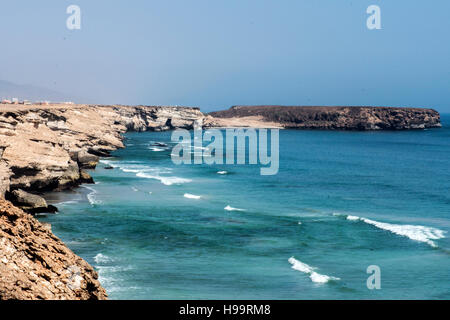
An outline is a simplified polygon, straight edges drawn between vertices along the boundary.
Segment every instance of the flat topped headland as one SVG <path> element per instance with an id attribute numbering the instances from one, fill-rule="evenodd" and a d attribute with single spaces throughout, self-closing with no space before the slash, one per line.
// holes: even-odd
<path id="1" fill-rule="evenodd" d="M 439 113 L 433 109 L 411 108 L 387 107 L 353 107 L 345 106 L 341 107 L 337 106 L 328 107 L 322 106 L 289 106 L 267 105 L 260 105 L 256 106 L 234 106 L 227 110 L 208 113 L 213 118 L 212 122 L 212 126 L 227 126 L 227 122 L 231 124 L 240 122 L 245 123 L 246 119 L 254 121 L 257 120 L 262 124 L 267 123 L 267 127 L 276 127 L 302 129 L 354 130 L 400 130 L 415 129 L 436 128 L 441 127 Z"/>

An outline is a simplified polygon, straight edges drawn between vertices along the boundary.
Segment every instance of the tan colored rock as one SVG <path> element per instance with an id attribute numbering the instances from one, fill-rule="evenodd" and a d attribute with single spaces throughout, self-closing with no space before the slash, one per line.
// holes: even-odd
<path id="1" fill-rule="evenodd" d="M 46 200 L 40 196 L 34 194 L 28 193 L 22 190 L 18 189 L 18 190 L 13 190 L 12 195 L 15 199 L 15 203 L 16 202 L 22 205 L 27 209 L 36 209 L 47 208 L 48 206 Z"/>
<path id="2" fill-rule="evenodd" d="M 97 274 L 89 264 L 69 250 L 61 241 L 52 234 L 50 226 L 44 226 L 32 217 L 3 199 L 6 195 L 30 210 L 40 209 L 46 205 L 44 198 L 29 193 L 35 191 L 57 190 L 69 188 L 80 183 L 93 183 L 92 178 L 83 168 L 95 168 L 101 156 L 107 155 L 112 151 L 123 147 L 122 134 L 128 130 L 144 131 L 149 130 L 164 130 L 176 127 L 191 128 L 194 122 L 203 118 L 203 114 L 197 109 L 175 107 L 144 107 L 75 105 L 41 106 L 0 106 L 0 299 L 106 299 L 107 295 L 97 279 Z"/>
<path id="3" fill-rule="evenodd" d="M 80 172 L 81 182 L 84 183 L 93 184 L 94 182 L 94 181 L 90 174 L 84 170 L 81 170 Z"/>
<path id="4" fill-rule="evenodd" d="M 92 169 L 94 169 L 97 165 L 99 161 L 99 157 L 95 155 L 91 154 L 84 150 L 82 150 L 78 152 L 77 156 L 77 160 L 80 165 L 81 168 Z"/>
<path id="5" fill-rule="evenodd" d="M 86 262 L 77 256 L 44 226 L 31 216 L 25 213 L 8 202 L 0 199 L 0 299 L 40 300 L 44 299 L 69 300 L 107 299 L 106 293 L 99 283 L 97 272 Z"/>
<path id="6" fill-rule="evenodd" d="M 0 197 L 11 189 L 37 190 L 42 191 L 69 188 L 83 182 L 79 169 L 95 169 L 100 156 L 106 156 L 111 152 L 119 148 L 124 148 L 122 134 L 128 130 L 144 131 L 149 130 L 167 130 L 176 127 L 191 128 L 194 122 L 204 117 L 198 109 L 178 107 L 148 107 L 76 105 L 60 105 L 58 106 L 1 106 L 0 111 Z"/>
<path id="7" fill-rule="evenodd" d="M 12 173 L 11 172 L 6 162 L 0 160 L 0 198 L 4 197 L 6 192 L 9 191 L 10 187 L 10 177 Z"/>

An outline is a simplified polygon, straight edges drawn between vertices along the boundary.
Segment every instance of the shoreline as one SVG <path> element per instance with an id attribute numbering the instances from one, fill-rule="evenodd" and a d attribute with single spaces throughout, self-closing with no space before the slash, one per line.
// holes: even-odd
<path id="1" fill-rule="evenodd" d="M 111 152 L 124 147 L 122 134 L 128 131 L 162 131 L 177 127 L 192 128 L 195 122 L 204 116 L 195 108 L 171 107 L 77 106 L 71 105 L 48 108 L 41 108 L 34 106 L 23 109 L 19 107 L 0 111 L 0 203 L 4 209 L 0 213 L 0 255 L 4 257 L 0 263 L 0 299 L 25 299 L 29 300 L 50 299 L 107 299 L 107 294 L 98 281 L 98 273 L 84 260 L 77 256 L 52 233 L 50 228 L 41 223 L 29 213 L 38 213 L 47 211 L 51 208 L 40 194 L 51 191 L 57 192 L 71 189 L 94 181 L 86 170 L 94 169 L 102 156 L 109 156 Z M 46 246 L 36 246 L 30 257 L 30 241 L 52 245 L 62 256 L 49 252 Z M 35 231 L 8 237 L 2 230 L 25 230 L 30 229 Z M 42 282 L 47 283 L 49 278 L 54 280 L 51 285 L 37 284 Z M 62 264 L 50 262 L 54 260 L 67 261 Z M 24 286 L 16 286 L 19 280 Z M 21 217 L 15 218 L 10 222 L 8 217 Z M 53 240 L 43 240 L 49 236 Z M 10 240 L 12 244 L 3 243 Z M 23 208 L 28 214 L 17 207 Z M 46 273 L 40 269 L 46 268 Z"/>
<path id="2" fill-rule="evenodd" d="M 64 105 L 57 106 L 46 106 L 8 107 L 0 110 L 0 198 L 15 199 L 17 204 L 30 212 L 40 212 L 49 207 L 44 198 L 35 195 L 50 192 L 58 192 L 79 187 L 85 184 L 94 182 L 87 170 L 95 169 L 101 157 L 109 158 L 111 152 L 125 147 L 123 134 L 132 131 L 165 131 L 178 128 L 191 129 L 197 124 L 205 127 L 226 128 L 219 125 L 220 121 L 202 113 L 196 108 L 176 107 L 126 106 Z M 270 128 L 290 128 L 275 122 L 268 123 L 266 119 L 259 116 L 255 118 L 241 117 L 233 123 L 239 127 Z M 54 291 L 47 295 L 61 298 L 88 297 L 92 293 L 86 292 L 73 295 L 69 292 L 64 296 L 58 296 Z M 96 272 L 91 268 L 85 274 L 97 278 Z M 26 237 L 17 237 L 19 244 L 28 241 Z M 11 285 L 8 283 L 0 283 L 0 299 L 2 287 Z M 27 221 L 38 223 L 35 218 L 29 216 Z M 27 281 L 32 281 L 29 276 L 19 274 Z M 26 223 L 19 219 L 14 227 L 20 227 L 20 223 Z M 9 211 L 17 210 L 5 203 Z M 107 298 L 105 294 L 95 295 L 99 298 Z M 18 266 L 19 270 L 27 270 L 25 266 Z M 39 299 L 39 295 L 27 297 Z M 20 298 L 22 293 L 18 292 L 16 298 Z M 39 234 L 34 241 L 39 241 Z M 227 120 L 221 124 L 231 123 Z M 4 211 L 0 217 L 8 213 Z"/>

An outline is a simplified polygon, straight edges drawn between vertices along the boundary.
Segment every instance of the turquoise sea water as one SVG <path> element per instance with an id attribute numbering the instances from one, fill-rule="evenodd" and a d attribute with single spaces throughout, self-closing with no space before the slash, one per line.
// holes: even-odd
<path id="1" fill-rule="evenodd" d="M 58 203 L 60 214 L 41 217 L 41 221 L 50 222 L 54 232 L 76 253 L 85 259 L 98 270 L 101 282 L 113 299 L 450 299 L 450 116 L 443 115 L 443 129 L 392 132 L 280 131 L 280 170 L 276 176 L 259 176 L 259 166 L 195 165 L 173 165 L 170 156 L 170 132 L 126 133 L 126 149 L 114 152 L 113 157 L 102 162 L 92 174 L 97 184 L 85 186 L 71 192 L 48 195 Z M 366 268 L 375 264 L 381 268 L 381 290 L 368 290 Z M 154 141 L 167 143 L 169 148 L 151 146 Z M 107 165 L 115 166 L 113 170 L 103 169 Z"/>

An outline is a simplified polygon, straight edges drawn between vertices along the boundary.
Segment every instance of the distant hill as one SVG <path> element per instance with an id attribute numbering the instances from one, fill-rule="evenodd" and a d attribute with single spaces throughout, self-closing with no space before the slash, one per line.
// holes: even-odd
<path id="1" fill-rule="evenodd" d="M 66 94 L 53 90 L 45 88 L 32 85 L 19 85 L 8 81 L 0 80 L 0 99 L 8 98 L 9 99 L 13 98 L 17 98 L 21 100 L 42 101 L 53 101 L 57 102 L 64 101 L 70 101 L 74 98 Z"/>

